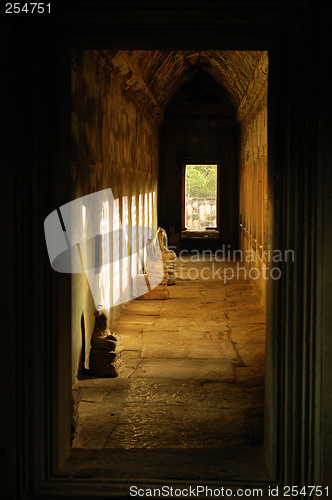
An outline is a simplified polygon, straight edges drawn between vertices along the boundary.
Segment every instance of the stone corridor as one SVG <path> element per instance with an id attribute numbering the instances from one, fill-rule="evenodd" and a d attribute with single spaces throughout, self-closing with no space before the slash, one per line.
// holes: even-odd
<path id="1" fill-rule="evenodd" d="M 77 409 L 78 422 L 72 447 L 76 449 L 175 449 L 215 448 L 263 444 L 265 313 L 254 286 L 240 274 L 240 279 L 230 278 L 237 263 L 211 261 L 207 256 L 178 258 L 176 284 L 169 287 L 169 300 L 137 300 L 127 303 L 112 329 L 123 336 L 124 350 L 122 356 L 125 368 L 117 378 L 103 379 L 86 376 L 78 381 L 74 389 L 75 400 L 79 402 Z"/>
<path id="2" fill-rule="evenodd" d="M 5 186 L 2 198 L 7 240 L 11 244 L 3 274 L 8 304 L 3 315 L 3 402 L 0 450 L 3 497 L 12 500 L 128 498 L 130 485 L 187 487 L 195 484 L 252 488 L 264 484 L 267 499 L 270 488 L 315 485 L 313 496 L 332 489 L 332 243 L 331 94 L 328 62 L 332 56 L 332 19 L 328 3 L 314 1 L 160 2 L 78 0 L 67 2 L 51 2 L 50 13 L 28 15 L 4 15 L 1 85 L 4 98 L 1 133 Z M 145 263 L 137 259 L 125 259 L 141 250 L 139 228 L 165 228 L 171 245 L 179 239 L 183 249 L 220 250 L 223 245 L 251 254 L 259 271 L 273 261 L 280 278 L 256 281 L 229 279 L 224 283 L 224 271 L 236 264 L 202 261 L 178 262 L 178 282 L 169 287 L 169 301 L 136 300 L 121 308 L 113 306 Z M 185 230 L 186 164 L 218 164 L 216 221 L 198 242 L 198 232 Z M 108 310 L 109 325 L 123 337 L 123 371 L 116 379 L 98 378 L 87 372 L 96 307 Z M 94 301 L 86 272 L 57 272 L 69 254 L 77 263 L 77 271 L 90 270 L 102 300 Z M 108 191 L 113 193 L 90 211 L 87 196 Z M 58 228 L 48 233 L 45 222 L 50 215 Z M 80 204 L 78 226 L 69 209 Z M 122 258 L 123 266 L 103 266 Z M 293 252 L 294 258 L 286 259 L 286 252 Z M 83 241 L 89 250 L 83 257 Z"/>

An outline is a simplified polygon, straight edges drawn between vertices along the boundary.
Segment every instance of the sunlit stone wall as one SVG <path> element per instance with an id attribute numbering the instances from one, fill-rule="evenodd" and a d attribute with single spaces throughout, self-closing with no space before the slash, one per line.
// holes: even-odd
<path id="1" fill-rule="evenodd" d="M 101 253 L 103 265 L 100 270 L 99 281 L 101 304 L 108 312 L 110 324 L 120 312 L 121 305 L 113 306 L 120 294 L 124 294 L 132 284 L 132 278 L 143 270 L 146 251 L 137 256 L 136 250 L 144 246 L 145 242 L 151 235 L 152 230 L 137 231 L 137 225 L 157 229 L 156 193 L 157 189 L 157 126 L 156 119 L 136 97 L 132 91 L 126 90 L 121 77 L 107 61 L 100 51 L 74 51 L 72 55 L 72 179 L 73 183 L 72 200 L 111 187 L 113 195 L 112 206 L 103 206 L 101 210 L 100 227 L 102 248 Z M 87 367 L 90 348 L 90 340 L 93 329 L 95 305 L 93 301 L 89 284 L 84 274 L 74 274 L 72 278 L 72 371 L 74 379 L 83 366 Z M 108 259 L 114 260 L 111 266 L 106 264 Z M 83 208 L 82 219 L 87 216 Z M 106 236 L 109 231 L 112 237 Z"/>
<path id="2" fill-rule="evenodd" d="M 253 259 L 245 261 L 248 269 L 255 268 L 251 274 L 256 278 L 252 281 L 257 287 L 261 296 L 262 303 L 265 303 L 266 287 L 266 255 L 268 251 L 267 244 L 267 220 L 268 198 L 268 159 L 267 136 L 267 85 L 262 87 L 255 106 L 242 118 L 241 125 L 240 181 L 240 244 L 244 255 L 254 255 Z"/>

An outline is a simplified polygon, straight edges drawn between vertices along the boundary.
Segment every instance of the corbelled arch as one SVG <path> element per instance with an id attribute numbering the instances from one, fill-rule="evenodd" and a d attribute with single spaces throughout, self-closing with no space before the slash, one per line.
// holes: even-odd
<path id="1" fill-rule="evenodd" d="M 219 84 L 224 87 L 232 103 L 239 111 L 240 117 L 256 103 L 257 96 L 267 84 L 268 55 L 266 51 L 206 50 L 199 51 L 187 50 L 131 50 L 120 50 L 118 51 L 98 51 L 98 56 L 104 63 L 109 65 L 123 82 L 125 87 L 133 93 L 136 99 L 147 105 L 152 114 L 162 118 L 162 114 L 168 102 L 177 90 L 185 83 L 199 70 L 203 70 L 211 74 Z"/>

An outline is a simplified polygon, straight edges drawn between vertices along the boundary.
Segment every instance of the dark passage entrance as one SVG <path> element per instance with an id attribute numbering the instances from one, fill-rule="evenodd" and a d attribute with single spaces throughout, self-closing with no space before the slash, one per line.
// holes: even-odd
<path id="1" fill-rule="evenodd" d="M 160 134 L 159 173 L 159 205 L 158 212 L 160 225 L 167 230 L 173 226 L 178 234 L 187 229 L 197 229 L 201 231 L 209 226 L 219 227 L 219 234 L 213 234 L 213 239 L 204 245 L 196 239 L 195 244 L 189 240 L 192 234 L 186 234 L 182 242 L 183 248 L 197 248 L 197 244 L 203 248 L 217 248 L 223 243 L 236 247 L 238 243 L 238 163 L 239 127 L 236 117 L 236 110 L 222 86 L 207 72 L 196 67 L 196 72 L 192 78 L 176 91 L 167 106 Z M 185 212 L 186 198 L 187 165 L 219 165 L 215 197 L 218 201 L 214 208 L 212 202 L 206 207 L 209 212 L 205 227 L 203 229 L 203 204 L 196 200 Z M 200 220 L 198 204 L 202 206 Z M 190 214 L 195 211 L 194 222 Z M 215 216 L 211 216 L 215 209 Z"/>

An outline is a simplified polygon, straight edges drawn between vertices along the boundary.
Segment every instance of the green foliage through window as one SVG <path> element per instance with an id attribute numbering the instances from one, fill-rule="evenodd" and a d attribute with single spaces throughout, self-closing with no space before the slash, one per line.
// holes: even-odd
<path id="1" fill-rule="evenodd" d="M 217 198 L 217 165 L 186 165 L 186 197 L 208 197 Z"/>

